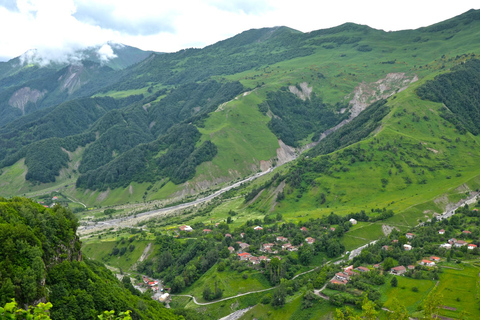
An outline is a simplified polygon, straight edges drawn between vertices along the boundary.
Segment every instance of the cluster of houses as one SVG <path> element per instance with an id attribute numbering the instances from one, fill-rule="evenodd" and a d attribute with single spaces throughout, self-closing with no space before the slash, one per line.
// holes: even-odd
<path id="1" fill-rule="evenodd" d="M 462 240 L 457 240 L 456 238 L 452 238 L 447 241 L 447 243 L 440 244 L 440 248 L 449 249 L 453 247 L 459 248 L 467 245 L 467 249 L 472 250 L 478 247 L 477 246 L 476 244 L 467 243 L 466 241 Z M 471 235 L 471 231 L 467 230 L 465 230 L 461 233 L 467 235 Z M 445 234 L 445 231 L 446 230 L 442 229 L 437 232 L 441 235 Z"/>
<path id="2" fill-rule="evenodd" d="M 142 278 L 144 286 L 150 289 L 154 292 L 158 292 L 159 290 L 159 284 L 158 280 L 149 279 L 148 277 L 144 276 Z"/>
<path id="3" fill-rule="evenodd" d="M 361 273 L 371 271 L 367 268 L 362 266 L 360 266 L 354 269 L 352 265 L 345 268 L 344 268 L 343 272 L 339 272 L 335 274 L 335 275 L 330 281 L 330 283 L 334 284 L 345 285 L 347 284 L 351 277 L 358 275 Z"/>
<path id="4" fill-rule="evenodd" d="M 276 243 L 263 243 L 258 251 L 268 254 L 278 254 L 279 250 L 292 252 L 297 251 L 299 247 L 303 246 L 303 242 L 299 246 L 295 246 L 288 242 L 288 238 L 281 236 L 276 236 Z M 247 252 L 246 252 L 250 246 L 249 244 L 238 241 L 239 247 L 237 257 L 242 261 L 248 261 L 255 265 L 259 264 L 263 261 L 268 262 L 272 259 L 264 255 L 257 257 Z M 315 241 L 315 239 L 311 237 L 304 238 L 306 243 L 312 245 Z M 232 255 L 235 251 L 235 248 L 231 246 L 227 247 Z M 308 231 L 308 228 L 302 227 L 302 231 Z M 275 256 L 273 257 L 281 260 L 281 256 Z M 240 234 L 243 239 L 244 233 Z M 230 236 L 232 235 L 226 234 L 225 236 Z"/>
<path id="5" fill-rule="evenodd" d="M 164 292 L 163 288 L 161 288 L 161 286 L 158 280 L 150 279 L 146 276 L 142 276 L 143 284 L 143 288 L 152 290 L 153 294 L 152 299 L 157 300 L 160 302 L 169 302 L 169 300 L 170 296 L 168 292 Z"/>

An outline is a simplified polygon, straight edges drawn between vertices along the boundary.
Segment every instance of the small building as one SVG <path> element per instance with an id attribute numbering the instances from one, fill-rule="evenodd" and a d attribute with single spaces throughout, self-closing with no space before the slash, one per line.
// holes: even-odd
<path id="1" fill-rule="evenodd" d="M 467 248 L 471 250 L 475 249 L 476 247 L 477 249 L 477 245 L 473 244 L 468 244 L 468 247 Z"/>
<path id="2" fill-rule="evenodd" d="M 357 224 L 357 220 L 356 220 L 352 218 L 348 220 L 350 221 L 349 222 L 353 225 L 356 225 Z"/>
<path id="3" fill-rule="evenodd" d="M 286 249 L 291 252 L 298 251 L 298 247 L 291 245 L 293 246 L 290 246 Z"/>
<path id="4" fill-rule="evenodd" d="M 271 248 L 275 245 L 272 243 L 265 243 L 264 245 L 263 243 L 260 249 L 260 251 L 264 252 L 269 251 L 271 251 Z"/>
<path id="5" fill-rule="evenodd" d="M 372 266 L 376 269 L 377 269 L 381 267 L 380 264 L 375 264 Z"/>
<path id="6" fill-rule="evenodd" d="M 442 229 L 438 231 L 438 234 L 442 235 L 445 234 L 445 230 L 443 229 Z"/>
<path id="7" fill-rule="evenodd" d="M 282 245 L 282 250 L 286 250 L 293 245 L 290 244 L 292 243 L 287 243 Z"/>
<path id="8" fill-rule="evenodd" d="M 344 268 L 344 272 L 351 270 L 353 270 L 353 265 L 349 265 L 351 266 L 348 266 Z"/>
<path id="9" fill-rule="evenodd" d="M 406 233 L 406 238 L 408 239 L 412 239 L 415 235 L 412 233 Z"/>
<path id="10" fill-rule="evenodd" d="M 341 281 L 334 278 L 330 280 L 330 283 L 338 285 L 346 285 L 347 283 L 347 281 Z"/>
<path id="11" fill-rule="evenodd" d="M 242 250 L 246 250 L 248 249 L 250 245 L 246 243 L 240 243 L 239 245 Z"/>
<path id="12" fill-rule="evenodd" d="M 388 245 L 384 245 L 383 247 L 382 245 L 382 249 L 386 251 L 389 250 L 389 246 Z"/>
<path id="13" fill-rule="evenodd" d="M 309 237 L 308 237 L 304 240 L 309 244 L 313 244 L 315 242 L 315 238 Z"/>
<path id="14" fill-rule="evenodd" d="M 213 230 L 209 229 L 203 229 L 203 231 L 204 235 L 206 232 L 207 234 L 211 232 Z"/>
<path id="15" fill-rule="evenodd" d="M 308 228 L 304 227 L 301 227 L 300 230 L 304 232 L 308 232 Z"/>
<path id="16" fill-rule="evenodd" d="M 462 240 L 458 240 L 454 245 L 456 246 L 454 247 L 461 247 L 467 245 L 467 242 L 466 242 Z"/>
<path id="17" fill-rule="evenodd" d="M 228 233 L 226 235 L 225 233 L 225 238 L 232 238 L 232 235 Z"/>
<path id="18" fill-rule="evenodd" d="M 421 260 L 419 264 L 422 265 L 431 266 L 435 266 L 435 262 L 428 260 L 425 259 Z"/>
<path id="19" fill-rule="evenodd" d="M 398 243 L 398 239 L 394 239 L 393 241 L 392 239 L 392 243 Z"/>
<path id="20" fill-rule="evenodd" d="M 468 230 L 466 230 L 462 231 L 463 234 L 470 235 L 472 232 Z"/>
<path id="21" fill-rule="evenodd" d="M 254 256 L 250 256 L 249 259 L 249 260 L 253 265 L 257 265 L 261 263 L 260 262 L 259 258 Z"/>
<path id="22" fill-rule="evenodd" d="M 187 225 L 184 225 L 179 227 L 180 231 L 191 232 L 193 231 L 193 227 L 192 229 L 191 227 Z"/>
<path id="23" fill-rule="evenodd" d="M 412 246 L 407 244 L 404 244 L 404 250 L 408 251 L 412 250 Z"/>
<path id="24" fill-rule="evenodd" d="M 265 256 L 261 256 L 259 257 L 258 257 L 260 261 L 266 261 L 267 262 L 271 260 L 267 257 Z"/>
<path id="25" fill-rule="evenodd" d="M 449 243 L 443 243 L 445 244 L 441 244 L 440 247 L 441 248 L 447 249 L 451 249 L 452 245 Z"/>
<path id="26" fill-rule="evenodd" d="M 457 241 L 457 239 L 456 238 L 452 238 L 448 240 L 448 243 L 452 245 L 456 243 Z"/>
<path id="27" fill-rule="evenodd" d="M 245 233 L 240 233 L 240 237 L 243 238 L 244 238 Z"/>
<path id="28" fill-rule="evenodd" d="M 229 246 L 228 249 L 230 253 L 234 253 L 235 252 L 235 248 L 231 246 Z"/>
<path id="29" fill-rule="evenodd" d="M 215 227 L 217 228 L 218 227 L 220 223 L 215 223 Z"/>
<path id="30" fill-rule="evenodd" d="M 409 270 L 414 270 L 415 268 L 415 266 L 413 265 L 408 265 L 407 268 Z"/>
<path id="31" fill-rule="evenodd" d="M 257 231 L 263 230 L 263 228 L 259 226 L 257 226 L 253 228 L 256 232 Z"/>
<path id="32" fill-rule="evenodd" d="M 350 276 L 344 273 L 338 272 L 340 273 L 336 273 L 335 276 L 336 279 L 342 281 L 346 280 L 347 282 L 350 278 Z"/>
<path id="33" fill-rule="evenodd" d="M 441 258 L 436 256 L 431 256 L 429 259 L 432 261 L 437 262 L 441 260 Z"/>
<path id="34" fill-rule="evenodd" d="M 334 227 L 331 227 L 330 229 L 333 233 L 336 229 Z"/>
<path id="35" fill-rule="evenodd" d="M 163 293 L 158 299 L 159 302 L 164 302 L 168 300 L 169 298 L 169 293 Z"/>
<path id="36" fill-rule="evenodd" d="M 239 256 L 239 260 L 244 261 L 248 260 L 251 255 L 250 253 L 244 252 L 242 253 L 237 254 L 238 258 Z"/>
<path id="37" fill-rule="evenodd" d="M 368 268 L 361 266 L 358 267 L 354 269 L 357 270 L 361 272 L 369 272 L 370 270 Z"/>
<path id="38" fill-rule="evenodd" d="M 391 269 L 391 273 L 396 275 L 400 275 L 406 272 L 406 268 L 403 266 L 398 266 L 396 267 L 395 267 Z"/>
<path id="39" fill-rule="evenodd" d="M 278 241 L 287 242 L 288 240 L 288 238 L 281 236 L 277 236 L 276 239 Z"/>

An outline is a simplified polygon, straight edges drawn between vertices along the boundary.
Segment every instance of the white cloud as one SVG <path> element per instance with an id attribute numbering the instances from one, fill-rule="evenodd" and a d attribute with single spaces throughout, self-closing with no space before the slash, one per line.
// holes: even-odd
<path id="1" fill-rule="evenodd" d="M 117 57 L 113 50 L 109 44 L 103 44 L 105 45 L 101 46 L 97 53 L 101 62 L 105 62 L 109 61 L 109 60 Z"/>

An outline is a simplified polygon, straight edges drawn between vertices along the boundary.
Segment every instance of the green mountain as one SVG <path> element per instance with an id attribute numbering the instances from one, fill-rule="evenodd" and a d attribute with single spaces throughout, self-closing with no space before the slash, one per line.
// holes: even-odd
<path id="1" fill-rule="evenodd" d="M 123 69 L 147 58 L 153 52 L 147 52 L 131 47 L 118 44 L 108 44 L 112 51 L 108 57 L 101 55 L 101 47 L 88 48 L 82 51 L 77 51 L 65 58 L 65 62 L 51 61 L 34 50 L 27 52 L 22 56 L 6 62 L 0 62 L 0 95 L 1 99 L 0 108 L 0 127 L 16 119 L 37 110 L 57 105 L 65 101 L 84 96 L 89 96 L 102 87 L 116 82 Z"/>
<path id="2" fill-rule="evenodd" d="M 190 49 L 168 54 L 153 54 L 146 59 L 123 70 L 100 71 L 93 80 L 76 91 L 88 97 L 50 107 L 19 118 L 0 129 L 3 146 L 0 159 L 3 172 L 0 181 L 6 195 L 37 194 L 43 190 L 57 190 L 88 205 L 110 205 L 129 202 L 142 202 L 194 194 L 223 185 L 250 174 L 293 159 L 295 153 L 317 145 L 310 153 L 310 157 L 335 151 L 375 134 L 384 135 L 396 103 L 405 100 L 403 117 L 435 117 L 416 110 L 418 104 L 423 103 L 412 90 L 438 74 L 444 73 L 464 62 L 476 59 L 479 48 L 474 40 L 480 27 L 480 11 L 471 10 L 459 16 L 426 28 L 394 32 L 387 32 L 349 23 L 333 28 L 304 33 L 285 27 L 250 30 L 202 49 Z M 443 121 L 465 122 L 469 112 L 448 106 L 449 100 L 445 104 L 454 113 L 462 113 Z M 473 121 L 464 129 L 472 134 L 472 141 L 476 141 Z M 406 136 L 412 125 L 394 129 Z M 385 190 L 406 185 L 390 181 Z M 449 179 L 447 185 L 451 186 L 463 179 Z M 446 98 L 438 94 L 432 101 L 441 101 Z M 331 170 L 342 167 L 339 159 L 336 167 L 329 163 Z M 445 161 L 453 161 L 450 154 L 445 154 Z M 474 161 L 474 154 L 464 161 Z M 450 131 L 442 134 L 449 139 Z"/>

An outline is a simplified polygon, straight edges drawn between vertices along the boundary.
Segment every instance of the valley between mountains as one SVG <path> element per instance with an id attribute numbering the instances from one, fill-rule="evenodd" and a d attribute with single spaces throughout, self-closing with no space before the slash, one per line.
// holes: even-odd
<path id="1" fill-rule="evenodd" d="M 480 212 L 480 43 L 480 11 L 474 10 L 421 29 L 387 32 L 352 23 L 305 33 L 286 27 L 250 30 L 202 49 L 188 49 L 173 53 L 148 52 L 112 43 L 117 58 L 104 63 L 95 58 L 95 47 L 84 52 L 81 64 L 47 65 L 24 64 L 20 57 L 0 64 L 0 257 L 0 307 L 14 299 L 21 308 L 51 302 L 48 313 L 52 319 L 95 319 L 104 310 L 130 311 L 133 319 L 329 319 L 476 319 L 480 317 Z"/>

